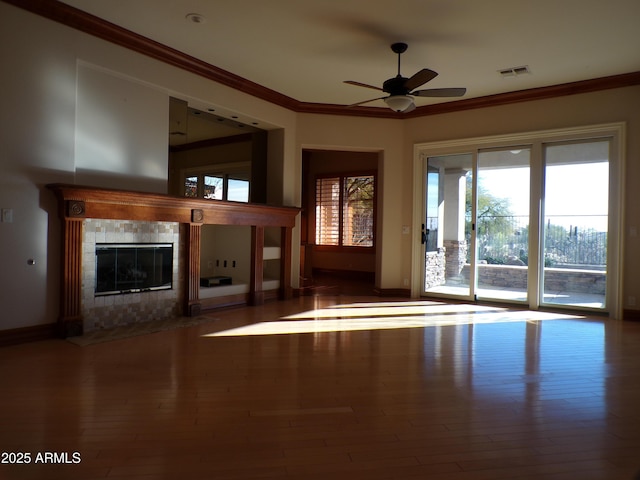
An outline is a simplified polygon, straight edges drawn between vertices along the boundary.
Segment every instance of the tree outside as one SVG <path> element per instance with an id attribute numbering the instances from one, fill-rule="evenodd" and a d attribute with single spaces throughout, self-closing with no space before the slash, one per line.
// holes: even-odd
<path id="1" fill-rule="evenodd" d="M 489 192 L 480 181 L 477 187 L 477 232 L 476 239 L 479 262 L 493 264 L 528 265 L 529 226 L 527 216 L 513 214 L 508 199 L 496 197 Z M 598 231 L 592 228 L 577 225 L 580 219 L 576 218 L 576 225 L 566 226 L 552 223 L 550 219 L 545 228 L 545 267 L 560 266 L 588 266 L 597 268 L 606 265 L 607 233 Z M 466 212 L 467 231 L 471 232 L 471 176 L 467 175 L 467 191 Z"/>

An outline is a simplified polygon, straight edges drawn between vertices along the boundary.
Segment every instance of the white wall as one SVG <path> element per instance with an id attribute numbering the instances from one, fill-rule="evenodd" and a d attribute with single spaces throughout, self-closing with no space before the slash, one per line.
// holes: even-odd
<path id="1" fill-rule="evenodd" d="M 57 202 L 44 185 L 51 183 L 72 183 L 150 191 L 166 191 L 169 96 L 181 98 L 200 110 L 233 111 L 243 121 L 257 121 L 264 129 L 283 129 L 288 132 L 271 158 L 278 158 L 269 168 L 278 185 L 286 175 L 286 187 L 279 196 L 289 205 L 299 204 L 299 183 L 294 174 L 299 171 L 294 138 L 296 115 L 290 111 L 32 14 L 0 1 L 0 59 L 5 66 L 0 81 L 3 107 L 0 111 L 0 208 L 13 210 L 13 223 L 0 223 L 0 330 L 54 323 L 59 314 L 60 276 L 60 226 Z M 27 265 L 29 259 L 35 259 L 35 265 Z"/>
<path id="2" fill-rule="evenodd" d="M 2 89 L 2 106 L 0 114 L 0 208 L 13 209 L 13 223 L 0 223 L 0 330 L 55 321 L 58 308 L 58 286 L 49 280 L 51 268 L 59 272 L 59 226 L 48 220 L 58 211 L 53 197 L 41 187 L 48 182 L 73 182 L 74 158 L 75 96 L 75 60 L 69 40 L 56 45 L 46 41 L 47 37 L 58 34 L 62 28 L 48 22 L 38 22 L 37 28 L 25 28 L 24 22 L 28 22 L 31 16 L 1 2 L 0 7 L 0 56 L 3 66 L 0 82 Z M 30 266 L 26 263 L 30 258 L 35 260 L 35 265 Z"/>
<path id="3" fill-rule="evenodd" d="M 167 193 L 168 159 L 169 99 L 166 93 L 109 71 L 82 62 L 78 64 L 77 77 L 75 144 L 75 180 L 76 184 L 162 193 Z"/>

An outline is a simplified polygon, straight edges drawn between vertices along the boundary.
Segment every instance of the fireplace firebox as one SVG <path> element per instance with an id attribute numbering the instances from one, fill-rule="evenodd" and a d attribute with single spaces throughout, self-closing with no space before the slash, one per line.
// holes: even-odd
<path id="1" fill-rule="evenodd" d="M 123 244 L 97 244 L 96 246 L 96 277 L 95 292 L 96 296 L 121 294 L 173 289 L 173 244 L 149 244 L 145 243 Z"/>

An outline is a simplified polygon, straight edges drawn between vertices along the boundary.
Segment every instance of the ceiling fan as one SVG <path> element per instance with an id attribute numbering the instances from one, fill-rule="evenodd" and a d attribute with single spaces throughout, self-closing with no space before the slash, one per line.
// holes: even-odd
<path id="1" fill-rule="evenodd" d="M 381 91 L 389 95 L 356 103 L 348 106 L 356 106 L 379 100 L 384 100 L 388 107 L 397 112 L 408 112 L 415 109 L 414 97 L 456 97 L 463 96 L 466 92 L 466 88 L 443 88 L 416 90 L 415 89 L 434 79 L 438 73 L 426 68 L 419 71 L 409 78 L 402 77 L 400 73 L 401 54 L 407 50 L 408 44 L 399 42 L 391 44 L 391 50 L 398 55 L 398 71 L 397 76 L 389 79 L 384 82 L 382 88 L 354 81 L 345 81 L 347 84 L 364 87 Z"/>

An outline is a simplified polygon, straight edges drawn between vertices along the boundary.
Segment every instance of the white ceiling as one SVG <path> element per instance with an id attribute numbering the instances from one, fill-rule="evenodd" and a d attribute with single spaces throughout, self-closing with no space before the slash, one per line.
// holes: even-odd
<path id="1" fill-rule="evenodd" d="M 397 73 L 397 56 L 388 48 L 392 42 L 408 42 L 409 48 L 402 58 L 402 75 L 408 77 L 422 68 L 434 69 L 440 75 L 422 88 L 467 87 L 465 99 L 640 71 L 640 0 L 632 0 L 347 0 L 64 0 L 65 3 L 302 102 L 346 105 L 381 96 L 380 92 L 342 83 L 351 80 L 379 86 Z M 498 70 L 524 65 L 530 68 L 531 74 L 507 78 L 500 77 Z M 416 98 L 418 107 L 451 99 Z M 186 20 L 188 13 L 201 14 L 206 21 L 197 23 Z M 382 100 L 367 105 L 384 108 Z"/>

